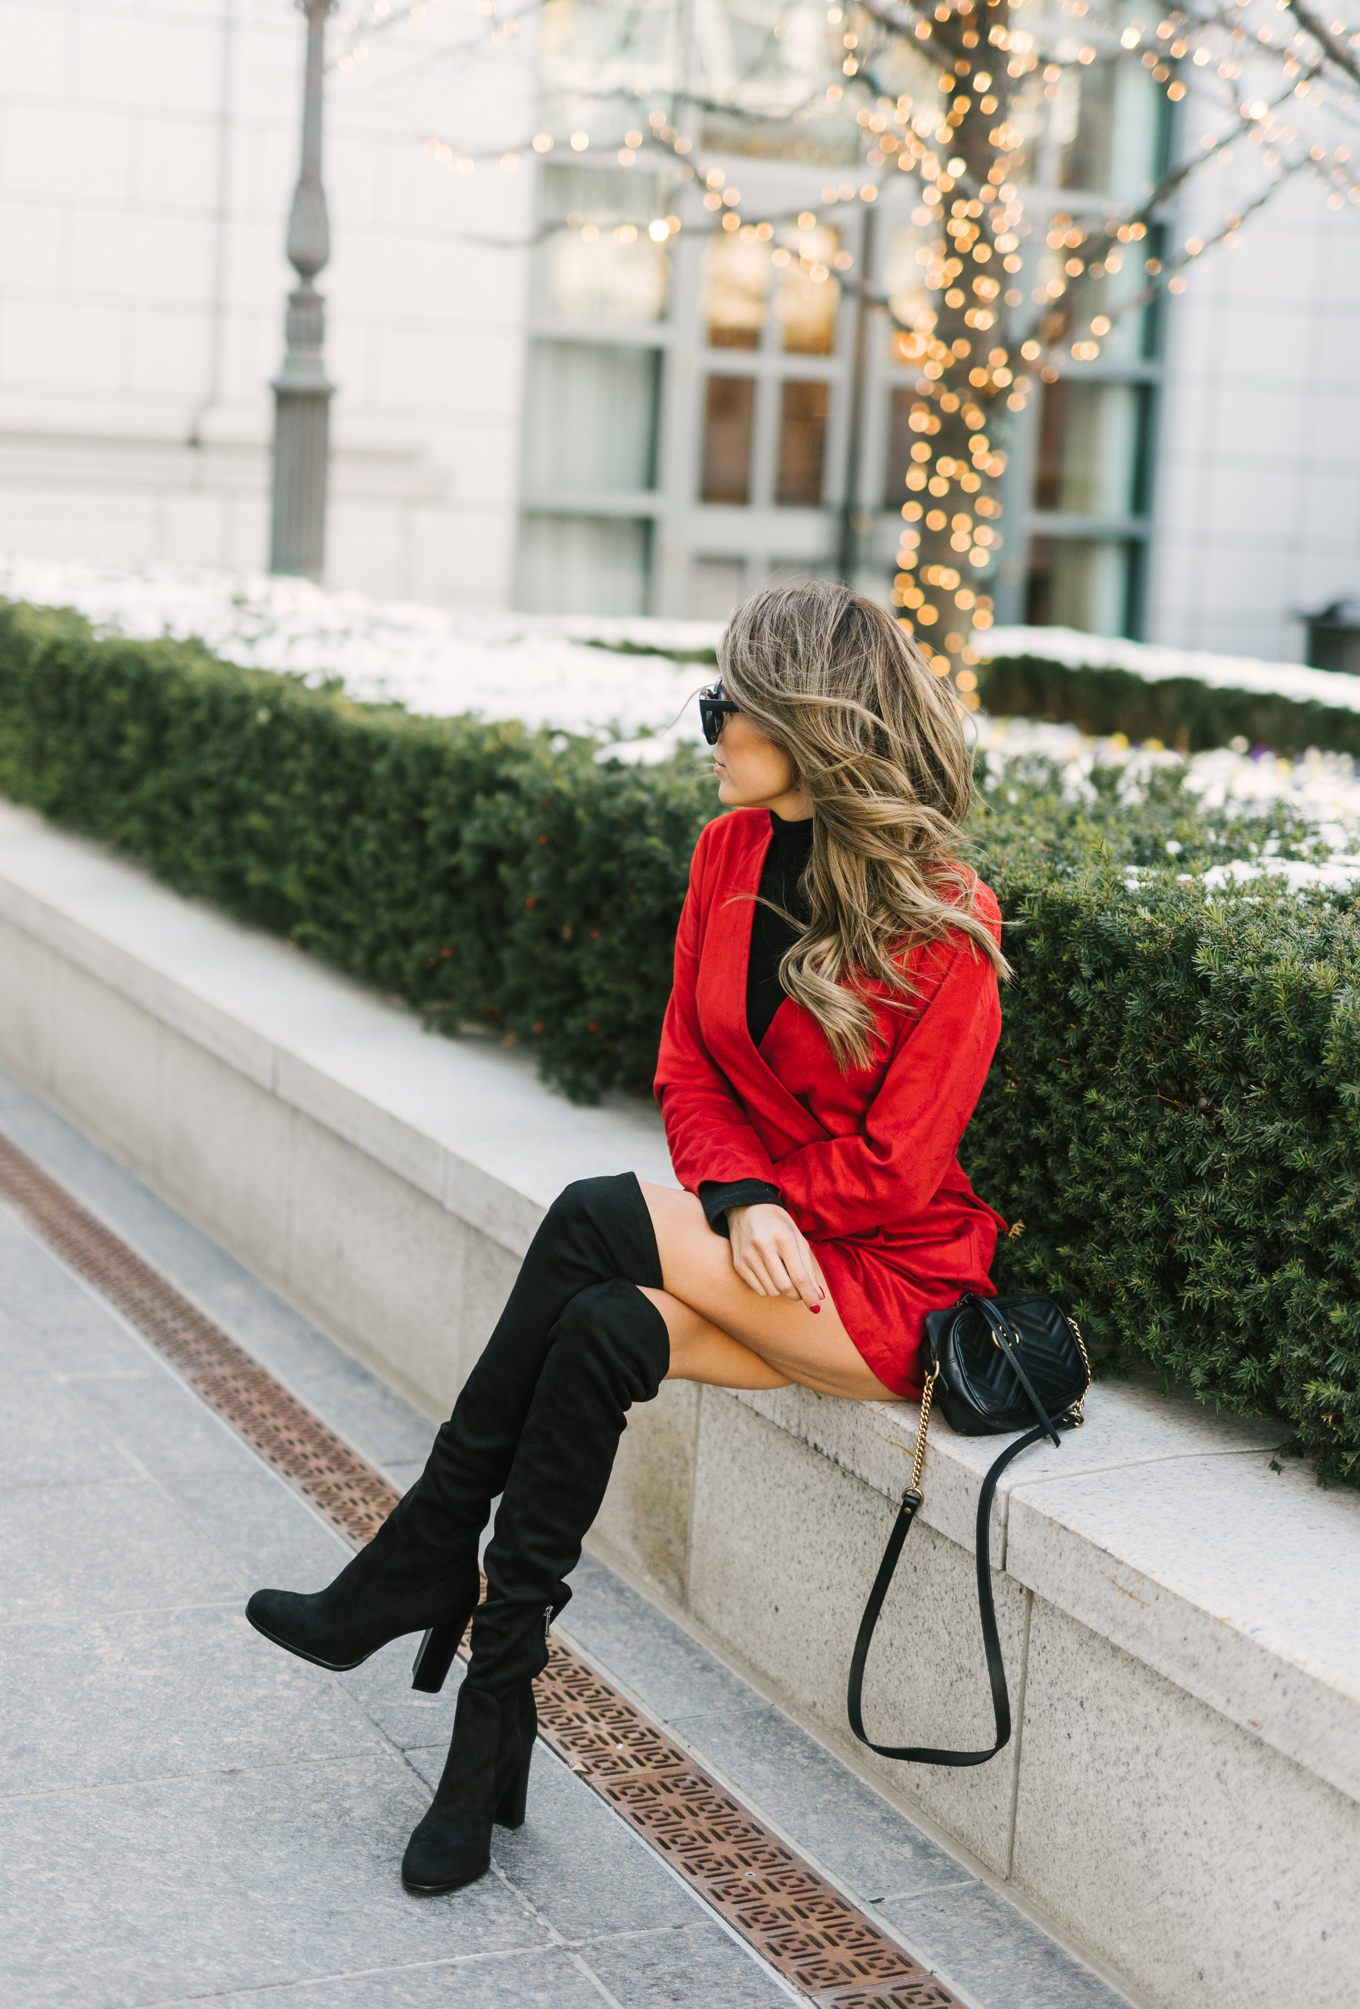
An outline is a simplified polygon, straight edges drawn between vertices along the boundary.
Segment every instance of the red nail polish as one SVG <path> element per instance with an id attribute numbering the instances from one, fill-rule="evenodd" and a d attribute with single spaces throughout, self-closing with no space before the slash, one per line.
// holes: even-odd
<path id="1" fill-rule="evenodd" d="M 817 1303 L 809 1307 L 810 1311 L 814 1314 L 818 1314 L 821 1308 Z"/>

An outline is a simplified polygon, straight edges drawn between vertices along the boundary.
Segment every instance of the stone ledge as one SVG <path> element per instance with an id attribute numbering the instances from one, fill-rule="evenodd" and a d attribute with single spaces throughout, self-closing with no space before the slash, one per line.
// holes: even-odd
<path id="1" fill-rule="evenodd" d="M 0 917 L 278 1100 L 296 1109 L 518 1256 L 523 1254 L 546 1205 L 569 1180 L 631 1166 L 642 1176 L 673 1185 L 659 1113 L 631 1098 L 614 1098 L 598 1109 L 578 1109 L 539 1083 L 529 1055 L 482 1040 L 456 1041 L 425 1035 L 415 1017 L 279 940 L 240 926 L 198 902 L 182 899 L 99 847 L 56 831 L 28 812 L 0 804 Z"/>
<path id="2" fill-rule="evenodd" d="M 569 1179 L 624 1166 L 673 1184 L 657 1112 L 630 1098 L 598 1111 L 575 1108 L 537 1081 L 528 1055 L 486 1043 L 425 1037 L 414 1018 L 289 947 L 175 895 L 106 853 L 7 805 L 0 806 L 0 917 L 520 1256 L 546 1204 Z M 994 1511 L 994 1565 L 1351 1795 L 1360 1799 L 1360 1497 L 1320 1491 L 1301 1468 L 1268 1469 L 1280 1429 L 1117 1384 L 1092 1390 L 1084 1429 L 1057 1450 L 1038 1445 L 1004 1476 Z M 916 1424 L 915 1404 L 847 1404 L 794 1389 L 737 1398 L 892 1500 L 900 1494 Z M 927 1459 L 923 1521 L 971 1552 L 979 1480 L 998 1448 L 991 1440 L 958 1439 L 937 1419 Z M 1186 1525 L 1212 1531 L 1212 1561 L 1185 1540 Z"/>
<path id="3" fill-rule="evenodd" d="M 569 1179 L 625 1168 L 671 1183 L 658 1113 L 621 1097 L 596 1110 L 577 1110 L 538 1082 L 525 1052 L 424 1036 L 415 1018 L 300 954 L 178 897 L 103 851 L 0 803 L 0 1054 L 78 1122 L 427 1411 L 439 1415 L 483 1342 L 544 1207 Z M 1036 1728 L 984 1774 L 912 1775 L 922 1807 L 992 1867 L 1050 1905 L 1088 1873 L 1090 1835 L 1100 1834 L 1112 1890 L 1136 1885 L 1148 1818 L 1163 1821 L 1184 1920 L 1164 1935 L 1138 1910 L 1068 1921 L 1105 1958 L 1170 2004 L 1199 2002 L 1193 1966 L 1202 1957 L 1242 2004 L 1272 1999 L 1233 1980 L 1252 1918 L 1257 1802 L 1242 1784 L 1208 1843 L 1185 1815 L 1271 1756 L 1273 1791 L 1297 1809 L 1294 1854 L 1310 1821 L 1338 1865 L 1353 1848 L 1360 1783 L 1360 1497 L 1319 1491 L 1305 1468 L 1270 1469 L 1279 1430 L 1160 1397 L 1144 1385 L 1094 1389 L 1081 1433 L 1028 1452 L 1000 1489 L 991 1540 L 1013 1697 Z M 839 1738 L 852 1629 L 908 1469 L 915 1405 L 841 1403 L 797 1389 L 737 1396 L 674 1384 L 631 1425 L 598 1535 Z M 970 1566 L 978 1485 L 998 1443 L 954 1437 L 941 1421 L 932 1430 L 923 1513 L 876 1664 L 875 1720 L 916 1722 L 926 1741 L 969 1742 L 981 1673 Z M 1132 1705 L 1173 1711 L 1181 1752 L 1204 1749 L 1194 1777 L 1149 1755 L 1151 1803 L 1115 1806 L 1107 1778 L 1060 1783 L 1061 1746 L 1043 1726 L 1063 1684 L 1074 1684 L 1113 1749 Z M 1072 1794 L 1073 1836 L 1040 1839 L 1027 1812 Z M 1325 1892 L 1307 1930 L 1347 1938 Z M 1222 1914 L 1201 1946 L 1204 1906 Z"/>
<path id="4" fill-rule="evenodd" d="M 1252 1419 L 1213 1414 L 1185 1395 L 1166 1398 L 1145 1387 L 1114 1384 L 1091 1389 L 1083 1429 L 1054 1448 L 1038 1444 L 1003 1475 L 993 1510 L 992 1561 L 1005 1573 L 1344 1792 L 1360 1801 L 1360 1495 L 1318 1489 L 1310 1470 L 1293 1462 L 1271 1469 L 1281 1427 Z M 901 1495 L 917 1417 L 916 1405 L 845 1405 L 798 1388 L 735 1397 L 894 1501 Z M 931 1425 L 921 1521 L 973 1553 L 979 1480 L 1001 1447 L 998 1440 L 960 1438 L 939 1421 Z M 1204 1544 L 1187 1541 L 1187 1528 L 1199 1530 Z"/>

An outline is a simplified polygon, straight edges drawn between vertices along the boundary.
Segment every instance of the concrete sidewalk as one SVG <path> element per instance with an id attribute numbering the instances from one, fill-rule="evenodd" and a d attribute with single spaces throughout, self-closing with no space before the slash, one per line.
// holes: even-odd
<path id="1" fill-rule="evenodd" d="M 443 1764 L 455 1694 L 419 1697 L 408 1687 L 412 1642 L 402 1640 L 349 1676 L 331 1676 L 269 1648 L 243 1621 L 242 1603 L 255 1585 L 324 1583 L 348 1555 L 343 1543 L 14 1215 L 0 1207 L 0 1366 L 8 1396 L 0 1426 L 0 1691 L 5 1757 L 0 1785 L 0 1998 L 20 2004 L 105 2009 L 253 1996 L 346 2009 L 431 2003 L 752 2009 L 797 1999 L 582 1781 L 538 1747 L 526 1828 L 497 1835 L 492 1874 L 452 1899 L 414 1901 L 399 1886 L 399 1857 Z M 977 2009 L 1115 2009 L 1125 2000 L 631 1588 L 587 1558 L 561 1629 L 848 1891 L 902 1933 L 913 1951 Z M 0 1126 L 399 1485 L 421 1465 L 433 1427 L 15 1083 L 0 1081 Z"/>

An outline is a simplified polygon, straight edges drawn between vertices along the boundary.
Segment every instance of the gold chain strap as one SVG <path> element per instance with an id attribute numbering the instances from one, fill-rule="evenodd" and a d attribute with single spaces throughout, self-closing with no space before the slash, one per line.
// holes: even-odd
<path id="1" fill-rule="evenodd" d="M 1068 1321 L 1077 1339 L 1087 1376 L 1087 1386 L 1078 1402 L 1072 1408 L 1071 1412 L 1078 1426 L 1084 1421 L 1084 1404 L 1092 1378 L 1089 1358 L 1079 1326 L 1075 1318 L 1068 1314 Z"/>
<path id="2" fill-rule="evenodd" d="M 932 1369 L 925 1381 L 921 1400 L 919 1425 L 913 1460 L 912 1476 L 907 1492 L 919 1493 L 926 1450 L 927 1431 L 932 1403 L 934 1385 L 939 1369 Z"/>

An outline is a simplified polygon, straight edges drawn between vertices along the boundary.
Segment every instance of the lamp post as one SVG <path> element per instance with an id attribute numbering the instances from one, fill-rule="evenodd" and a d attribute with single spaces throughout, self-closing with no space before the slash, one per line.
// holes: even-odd
<path id="1" fill-rule="evenodd" d="M 335 0 L 297 0 L 308 21 L 301 166 L 290 213 L 285 251 L 300 280 L 288 299 L 285 355 L 280 375 L 274 380 L 275 410 L 272 483 L 271 573 L 321 578 L 324 571 L 330 399 L 334 388 L 326 378 L 323 359 L 325 325 L 324 302 L 312 282 L 330 258 L 329 228 L 321 165 L 325 23 Z"/>

